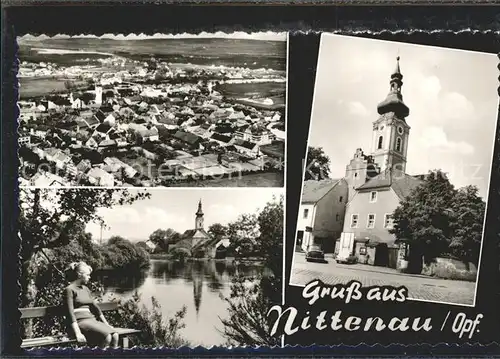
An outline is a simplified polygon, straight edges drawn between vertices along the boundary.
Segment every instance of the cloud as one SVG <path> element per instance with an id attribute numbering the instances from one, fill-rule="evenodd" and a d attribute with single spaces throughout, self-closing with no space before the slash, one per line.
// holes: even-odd
<path id="1" fill-rule="evenodd" d="M 107 222 L 105 223 L 110 225 L 114 224 L 126 223 L 128 224 L 141 223 L 141 216 L 138 211 L 134 208 L 126 206 L 117 206 L 119 207 L 107 208 L 100 208 L 97 213 Z"/>
<path id="2" fill-rule="evenodd" d="M 465 141 L 461 141 L 455 142 L 448 139 L 447 135 L 444 130 L 440 127 L 431 126 L 423 129 L 421 137 L 419 138 L 420 144 L 428 150 L 444 152 L 453 153 L 461 155 L 469 155 L 474 153 L 474 147 Z"/>
<path id="3" fill-rule="evenodd" d="M 472 121 L 476 118 L 475 114 L 474 105 L 463 95 L 459 93 L 455 92 L 451 92 L 446 94 L 443 98 L 442 105 L 442 114 L 446 119 L 451 120 L 459 120 Z"/>
<path id="4" fill-rule="evenodd" d="M 205 213 L 209 213 L 211 218 L 218 218 L 213 222 L 227 223 L 237 218 L 238 215 L 241 211 L 237 209 L 234 205 L 226 204 L 214 204 L 209 206 Z"/>
<path id="5" fill-rule="evenodd" d="M 441 91 L 442 87 L 441 88 L 441 83 L 438 77 L 434 76 L 420 77 L 415 76 L 418 80 L 418 84 L 416 86 L 421 95 L 425 98 L 435 100 L 438 96 Z"/>
<path id="6" fill-rule="evenodd" d="M 146 219 L 148 223 L 156 224 L 161 227 L 175 226 L 176 227 L 182 226 L 186 223 L 186 218 L 170 213 L 160 208 L 156 207 L 147 207 L 142 215 L 144 219 Z"/>
<path id="7" fill-rule="evenodd" d="M 366 107 L 361 103 L 357 101 L 354 101 L 347 103 L 347 105 L 349 113 L 355 116 L 364 117 L 370 115 L 370 111 L 368 111 Z"/>

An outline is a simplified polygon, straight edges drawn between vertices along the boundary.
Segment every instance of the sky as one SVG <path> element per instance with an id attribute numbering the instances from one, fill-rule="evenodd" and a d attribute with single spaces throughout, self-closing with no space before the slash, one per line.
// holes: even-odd
<path id="1" fill-rule="evenodd" d="M 53 36 L 53 38 L 69 38 L 73 37 L 78 38 L 102 38 L 120 40 L 166 39 L 193 38 L 221 38 L 244 39 L 264 40 L 271 41 L 286 41 L 287 37 L 286 32 L 273 32 L 269 31 L 265 32 L 253 32 L 255 33 L 240 32 L 226 33 L 220 31 L 212 33 L 204 32 L 197 34 L 190 34 L 186 33 L 178 34 L 162 34 L 158 33 L 153 35 L 137 34 L 104 34 L 100 36 L 92 35 L 84 35 L 84 34 L 72 36 L 61 34 Z M 36 38 L 40 39 L 43 38 L 50 38 L 46 35 L 34 36 L 29 34 L 21 37 L 19 39 Z"/>
<path id="2" fill-rule="evenodd" d="M 402 98 L 411 111 L 406 120 L 410 128 L 406 173 L 411 174 L 426 174 L 429 170 L 440 169 L 448 173 L 450 180 L 457 188 L 470 184 L 478 186 L 480 194 L 484 199 L 488 191 L 498 104 L 497 90 L 498 62 L 496 55 L 483 53 L 327 34 L 323 34 L 321 39 L 309 138 L 309 146 L 322 147 L 331 160 L 331 178 L 339 178 L 345 176 L 345 167 L 353 157 L 356 148 L 362 148 L 365 154 L 371 154 L 372 124 L 378 117 L 377 104 L 386 98 L 389 91 L 389 80 L 396 67 L 396 57 L 400 55 L 400 65 L 403 76 Z"/>
<path id="3" fill-rule="evenodd" d="M 272 199 L 274 194 L 278 199 L 283 190 L 274 188 L 251 189 L 241 188 L 229 189 L 225 188 L 217 189 L 194 189 L 147 189 L 151 194 L 151 198 L 135 202 L 131 205 L 116 206 L 111 208 L 100 208 L 97 213 L 102 216 L 108 228 L 103 230 L 102 239 L 107 239 L 113 236 L 121 236 L 132 241 L 147 240 L 150 234 L 159 228 L 164 229 L 171 228 L 181 233 L 189 229 L 194 229 L 195 223 L 195 214 L 198 208 L 198 203 L 201 198 L 204 215 L 204 226 L 206 230 L 213 223 L 227 224 L 237 219 L 239 215 L 247 213 L 256 213 L 263 208 Z M 88 223 L 86 229 L 96 241 L 100 239 L 100 226 L 95 223 Z"/>

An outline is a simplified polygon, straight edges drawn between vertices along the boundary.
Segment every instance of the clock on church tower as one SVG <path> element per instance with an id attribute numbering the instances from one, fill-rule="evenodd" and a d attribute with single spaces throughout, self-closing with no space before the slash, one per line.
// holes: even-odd
<path id="1" fill-rule="evenodd" d="M 388 168 L 405 173 L 407 157 L 408 141 L 410 127 L 406 122 L 406 118 L 409 114 L 409 109 L 403 101 L 403 97 L 401 92 L 403 76 L 401 72 L 399 62 L 400 58 L 398 55 L 396 69 L 391 75 L 390 84 L 390 90 L 386 98 L 376 107 L 380 116 L 373 124 L 372 153 L 373 158 L 382 171 Z"/>

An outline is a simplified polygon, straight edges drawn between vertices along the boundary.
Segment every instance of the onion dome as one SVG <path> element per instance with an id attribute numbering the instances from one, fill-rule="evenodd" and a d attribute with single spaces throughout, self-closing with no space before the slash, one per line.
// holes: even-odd
<path id="1" fill-rule="evenodd" d="M 400 58 L 398 55 L 397 60 L 396 68 L 391 76 L 390 83 L 390 91 L 385 100 L 380 103 L 377 107 L 378 113 L 382 115 L 386 113 L 393 112 L 399 117 L 403 119 L 409 115 L 409 109 L 403 101 L 403 97 L 401 93 L 401 89 L 403 84 L 403 76 L 401 72 L 399 62 Z"/>

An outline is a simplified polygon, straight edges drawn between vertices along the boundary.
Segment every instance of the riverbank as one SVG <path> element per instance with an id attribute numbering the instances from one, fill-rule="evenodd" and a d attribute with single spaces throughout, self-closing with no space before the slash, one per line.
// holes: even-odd
<path id="1" fill-rule="evenodd" d="M 237 264 L 242 264 L 246 263 L 259 264 L 265 260 L 262 258 L 255 257 L 243 258 L 227 257 L 222 259 L 206 258 L 187 258 L 186 261 L 197 262 L 215 262 Z M 150 255 L 150 259 L 155 260 L 169 260 L 174 261 L 172 255 L 168 253 L 155 253 Z"/>
<path id="2" fill-rule="evenodd" d="M 224 326 L 221 319 L 229 319 L 229 304 L 225 299 L 230 297 L 234 279 L 259 277 L 263 271 L 263 266 L 256 261 L 245 263 L 236 263 L 229 260 L 187 260 L 183 262 L 163 259 L 151 259 L 151 267 L 145 277 L 135 281 L 126 279 L 128 276 L 124 274 L 124 278 L 111 277 L 102 280 L 106 297 L 111 297 L 124 301 L 131 300 L 136 292 L 139 296 L 137 302 L 139 308 L 145 306 L 146 310 L 159 312 L 166 321 L 175 318 L 175 313 L 187 307 L 181 322 L 186 326 L 178 330 L 178 335 L 192 346 L 200 345 L 206 347 L 214 345 L 223 345 L 227 339 L 223 334 Z M 153 296 L 159 306 L 155 310 L 152 301 Z"/>

